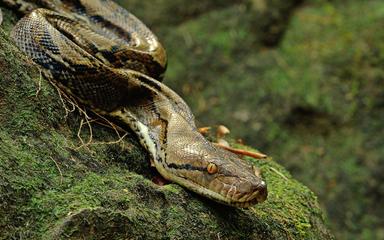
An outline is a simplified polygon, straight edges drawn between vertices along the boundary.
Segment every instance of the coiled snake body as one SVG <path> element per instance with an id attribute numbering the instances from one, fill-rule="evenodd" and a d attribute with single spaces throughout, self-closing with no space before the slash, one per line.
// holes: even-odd
<path id="1" fill-rule="evenodd" d="M 161 82 L 162 76 L 166 68 L 166 57 L 165 50 L 151 31 L 137 18 L 110 0 L 1 0 L 1 2 L 21 13 L 26 14 L 17 24 L 12 33 L 13 39 L 21 50 L 43 69 L 44 75 L 80 102 L 96 112 L 115 119 L 131 128 L 137 135 L 140 142 L 148 151 L 152 163 L 163 177 L 197 193 L 222 203 L 240 207 L 247 207 L 265 200 L 267 195 L 266 185 L 253 165 L 240 159 L 235 155 L 215 146 L 204 138 L 196 129 L 193 116 L 188 106 L 177 94 Z"/>

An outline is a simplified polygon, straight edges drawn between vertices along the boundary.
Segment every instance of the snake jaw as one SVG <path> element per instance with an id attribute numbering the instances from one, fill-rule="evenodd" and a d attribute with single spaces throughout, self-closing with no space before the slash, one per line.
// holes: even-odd
<path id="1" fill-rule="evenodd" d="M 225 205 L 243 208 L 248 208 L 256 204 L 261 203 L 265 201 L 267 197 L 267 186 L 263 180 L 258 186 L 256 186 L 254 191 L 246 194 L 240 199 L 235 199 L 236 194 L 233 191 L 231 195 L 231 192 L 236 187 L 232 187 L 227 193 L 219 191 L 214 191 L 210 189 L 200 185 L 196 183 L 177 176 L 168 176 L 172 179 L 169 180 L 177 183 L 198 194 L 206 197 L 214 201 Z"/>

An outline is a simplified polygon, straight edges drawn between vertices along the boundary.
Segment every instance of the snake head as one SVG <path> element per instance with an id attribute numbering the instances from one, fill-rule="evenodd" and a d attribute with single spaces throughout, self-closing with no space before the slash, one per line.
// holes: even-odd
<path id="1" fill-rule="evenodd" d="M 205 156 L 205 158 L 202 162 L 207 165 L 207 170 L 202 172 L 199 183 L 206 186 L 206 196 L 220 202 L 230 205 L 245 208 L 265 201 L 267 197 L 267 186 L 265 181 L 261 177 L 260 170 L 249 162 L 241 159 L 235 155 L 215 146 L 211 146 L 210 154 Z"/>
<path id="2" fill-rule="evenodd" d="M 169 180 L 177 183 L 199 194 L 221 203 L 233 206 L 246 208 L 258 203 L 265 201 L 267 197 L 267 186 L 265 181 L 260 177 L 260 170 L 249 162 L 241 159 L 236 155 L 216 146 L 209 142 L 200 134 L 195 131 L 188 131 L 187 128 L 177 128 L 181 131 L 176 131 L 168 134 L 168 141 L 165 160 L 161 162 L 155 162 L 155 166 L 162 176 Z"/>

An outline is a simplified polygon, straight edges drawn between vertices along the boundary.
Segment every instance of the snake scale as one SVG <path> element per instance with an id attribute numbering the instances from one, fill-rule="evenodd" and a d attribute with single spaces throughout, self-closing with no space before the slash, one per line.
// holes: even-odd
<path id="1" fill-rule="evenodd" d="M 148 151 L 152 164 L 163 177 L 203 196 L 224 204 L 245 208 L 264 201 L 267 196 L 267 188 L 256 167 L 240 158 L 236 155 L 216 146 L 207 140 L 197 131 L 191 111 L 183 99 L 161 81 L 166 68 L 166 53 L 156 36 L 136 17 L 112 1 L 107 0 L 0 0 L 1 3 L 25 16 L 17 23 L 12 32 L 12 36 L 17 46 L 41 68 L 45 76 L 69 95 L 92 110 L 107 117 L 115 119 L 123 128 L 128 127 L 135 132 L 142 146 Z"/>

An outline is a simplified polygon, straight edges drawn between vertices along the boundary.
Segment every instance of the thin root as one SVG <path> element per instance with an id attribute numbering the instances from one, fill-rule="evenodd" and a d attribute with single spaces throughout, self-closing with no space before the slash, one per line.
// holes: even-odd
<path id="1" fill-rule="evenodd" d="M 128 134 L 129 133 L 125 133 L 125 134 L 118 139 L 119 140 L 114 141 L 102 142 L 97 142 L 91 143 L 88 145 L 106 145 L 117 144 L 121 142 Z"/>
<path id="2" fill-rule="evenodd" d="M 289 180 L 286 176 L 276 169 L 272 167 L 270 167 L 270 170 L 274 171 L 276 173 L 283 178 L 288 181 Z"/>
<path id="3" fill-rule="evenodd" d="M 40 68 L 39 69 L 39 74 L 38 89 L 36 91 L 35 95 L 37 98 L 41 90 L 42 82 L 42 72 Z"/>
<path id="4" fill-rule="evenodd" d="M 53 157 L 50 157 L 55 164 L 55 165 L 59 172 L 60 176 L 60 184 L 64 183 L 63 182 L 63 175 L 61 170 L 58 164 L 54 159 Z"/>
<path id="5" fill-rule="evenodd" d="M 103 116 L 95 112 L 94 112 L 96 116 L 97 116 L 103 121 L 98 121 L 100 120 L 96 119 L 96 123 L 98 123 L 100 125 L 111 128 L 113 129 L 119 138 L 121 138 L 120 133 L 120 132 L 124 132 L 124 135 L 127 135 L 127 131 L 117 125 L 113 123 Z"/>
<path id="6" fill-rule="evenodd" d="M 67 119 L 68 115 L 76 110 L 76 108 L 80 110 L 81 109 L 76 102 L 67 95 L 56 85 L 52 82 L 50 83 L 55 87 L 57 91 L 61 102 L 65 111 L 64 119 Z M 71 105 L 71 109 L 68 108 L 66 102 L 70 103 Z"/>
<path id="7" fill-rule="evenodd" d="M 92 119 L 90 122 L 88 115 L 87 117 L 86 115 L 84 119 L 81 119 L 80 126 L 78 130 L 77 136 L 81 143 L 82 144 L 75 149 L 78 150 L 84 147 L 85 147 L 89 146 L 92 142 L 93 138 L 93 130 L 91 124 Z M 88 127 L 90 136 L 89 137 L 87 142 L 85 143 L 82 137 L 81 138 L 81 133 L 83 125 L 87 125 Z M 84 120 L 85 118 L 85 122 L 84 124 Z"/>
<path id="8" fill-rule="evenodd" d="M 83 117 L 80 122 L 80 125 L 77 134 L 77 136 L 80 141 L 81 145 L 73 149 L 78 150 L 82 148 L 86 148 L 89 150 L 88 146 L 93 145 L 112 144 L 116 144 L 121 142 L 129 134 L 125 130 L 111 122 L 103 116 L 95 112 L 92 112 L 100 119 L 92 119 L 84 108 L 80 107 L 76 100 L 69 96 L 56 85 L 52 81 L 51 83 L 56 89 L 58 93 L 64 109 L 65 110 L 65 114 L 64 118 L 67 119 L 68 115 L 76 110 L 78 110 Z M 117 141 L 103 142 L 93 142 L 93 129 L 91 124 L 93 122 L 106 127 L 113 129 L 118 137 Z M 87 141 L 86 141 L 81 137 L 81 133 L 84 125 L 88 125 L 89 137 Z M 68 102 L 71 106 L 70 108 L 66 107 Z M 123 131 L 123 135 L 119 134 Z"/>

